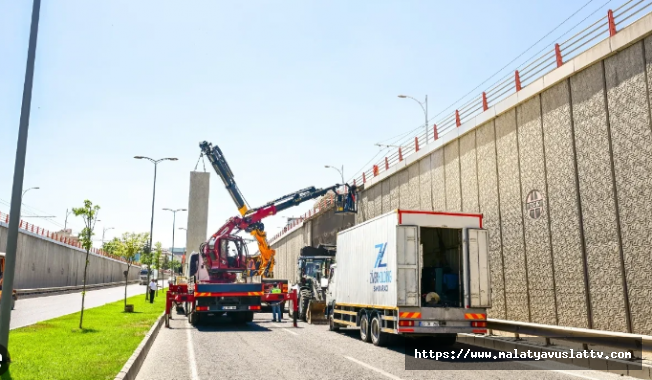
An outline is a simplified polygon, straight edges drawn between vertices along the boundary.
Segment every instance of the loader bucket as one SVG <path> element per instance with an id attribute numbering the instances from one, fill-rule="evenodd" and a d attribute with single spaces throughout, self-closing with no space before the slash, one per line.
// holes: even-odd
<path id="1" fill-rule="evenodd" d="M 325 310 L 326 302 L 320 301 L 311 300 L 309 306 L 306 317 L 309 324 L 325 324 L 328 322 L 325 316 Z"/>

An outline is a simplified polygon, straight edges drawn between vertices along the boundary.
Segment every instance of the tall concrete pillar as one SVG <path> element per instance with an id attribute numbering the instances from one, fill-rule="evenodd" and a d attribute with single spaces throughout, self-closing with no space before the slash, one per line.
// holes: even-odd
<path id="1" fill-rule="evenodd" d="M 207 237 L 208 208 L 209 204 L 209 194 L 210 172 L 193 172 L 190 172 L 190 186 L 189 195 L 188 218 L 187 230 L 186 251 L 188 255 L 194 251 L 198 251 L 200 245 L 206 241 Z"/>

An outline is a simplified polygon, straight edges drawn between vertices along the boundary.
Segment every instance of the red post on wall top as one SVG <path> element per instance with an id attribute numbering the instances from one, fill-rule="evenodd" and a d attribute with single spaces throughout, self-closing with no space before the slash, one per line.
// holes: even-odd
<path id="1" fill-rule="evenodd" d="M 456 110 L 455 112 L 456 126 L 459 127 L 461 126 L 461 121 L 460 117 L 459 110 Z"/>
<path id="2" fill-rule="evenodd" d="M 517 92 L 521 90 L 522 89 L 521 84 L 519 72 L 517 69 L 515 72 L 515 82 L 516 90 Z"/>
<path id="3" fill-rule="evenodd" d="M 563 65 L 563 61 L 559 44 L 555 44 L 555 52 L 557 67 L 561 67 Z"/>
<path id="4" fill-rule="evenodd" d="M 614 17 L 613 12 L 610 8 L 608 11 L 608 20 L 609 30 L 610 36 L 614 36 L 617 32 Z"/>
<path id="5" fill-rule="evenodd" d="M 419 150 L 418 136 L 417 138 L 415 135 L 415 152 L 418 152 Z"/>
<path id="6" fill-rule="evenodd" d="M 353 185 L 356 186 L 357 186 L 356 183 L 356 179 L 353 180 Z"/>
<path id="7" fill-rule="evenodd" d="M 403 160 L 402 149 L 400 146 L 398 150 L 399 157 L 399 161 L 402 161 Z"/>
<path id="8" fill-rule="evenodd" d="M 438 132 L 436 124 L 434 124 L 433 127 L 434 136 L 434 140 L 437 140 L 438 138 Z"/>
<path id="9" fill-rule="evenodd" d="M 373 165 L 373 174 L 374 176 L 378 176 L 379 172 L 379 169 L 377 165 Z"/>
<path id="10" fill-rule="evenodd" d="M 487 111 L 488 110 L 488 106 L 487 97 L 485 92 L 483 92 L 482 95 L 482 97 L 483 111 Z"/>
<path id="11" fill-rule="evenodd" d="M 385 159 L 385 167 L 387 171 L 389 168 L 388 158 L 386 156 Z"/>
<path id="12" fill-rule="evenodd" d="M 363 182 L 363 184 L 366 183 L 366 176 L 364 171 L 362 174 Z"/>

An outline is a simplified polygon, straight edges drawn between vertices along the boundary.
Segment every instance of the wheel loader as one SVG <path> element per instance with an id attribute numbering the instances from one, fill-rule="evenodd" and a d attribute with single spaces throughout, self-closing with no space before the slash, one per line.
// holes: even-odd
<path id="1" fill-rule="evenodd" d="M 298 285 L 299 289 L 299 315 L 300 319 L 311 324 L 322 324 L 327 323 L 325 314 L 326 298 L 326 291 L 328 287 L 328 283 L 330 267 L 335 261 L 335 246 L 321 245 L 316 248 L 308 246 L 301 249 L 297 268 L 299 281 Z"/>

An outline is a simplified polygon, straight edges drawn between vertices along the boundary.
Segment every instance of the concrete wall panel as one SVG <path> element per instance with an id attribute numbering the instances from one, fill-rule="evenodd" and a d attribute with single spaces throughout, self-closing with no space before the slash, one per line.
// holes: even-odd
<path id="1" fill-rule="evenodd" d="M 492 307 L 489 313 L 494 318 L 506 319 L 505 308 L 505 295 L 504 274 L 502 250 L 501 227 L 499 204 L 495 136 L 494 122 L 490 121 L 477 129 L 477 166 L 479 182 L 479 207 L 483 217 L 484 228 L 489 231 L 490 259 L 492 290 Z"/>
<path id="2" fill-rule="evenodd" d="M 461 177 L 462 211 L 469 213 L 479 213 L 478 186 L 477 168 L 476 151 L 476 132 L 474 131 L 465 135 L 460 138 L 460 155 Z"/>
<path id="3" fill-rule="evenodd" d="M 621 273 L 622 269 L 619 251 L 618 225 L 611 168 L 609 130 L 606 111 L 603 66 L 599 63 L 571 77 L 571 88 L 572 110 L 581 206 L 583 224 L 592 317 L 592 328 L 623 332 L 627 331 L 626 311 Z"/>
<path id="4" fill-rule="evenodd" d="M 382 212 L 383 214 L 388 212 L 391 211 L 391 196 L 390 183 L 390 179 L 384 179 L 379 186 L 381 187 L 382 195 Z"/>
<path id="5" fill-rule="evenodd" d="M 500 194 L 500 206 L 506 301 L 506 315 L 509 320 L 529 321 L 529 308 L 525 250 L 523 239 L 523 227 L 518 158 L 518 148 L 515 110 L 512 109 L 497 118 L 495 123 L 496 135 L 498 177 L 498 186 Z"/>
<path id="6" fill-rule="evenodd" d="M 210 172 L 190 172 L 189 200 L 187 226 L 186 252 L 190 253 L 199 251 L 199 246 L 207 240 L 208 234 L 207 228 L 208 218 L 209 199 L 210 189 Z"/>
<path id="7" fill-rule="evenodd" d="M 652 281 L 652 258 L 650 254 L 652 247 L 652 180 L 652 132 L 650 128 L 650 111 L 648 105 L 648 96 L 643 42 L 639 42 L 605 60 L 605 71 L 614 167 L 621 232 L 622 246 L 631 314 L 632 333 L 652 334 Z"/>
<path id="8" fill-rule="evenodd" d="M 444 149 L 439 149 L 431 154 L 431 175 L 432 193 L 433 211 L 446 211 L 446 197 L 444 155 Z"/>
<path id="9" fill-rule="evenodd" d="M 409 175 L 408 168 L 404 170 L 400 171 L 397 175 L 399 183 L 399 208 L 406 209 L 410 209 L 409 188 Z"/>
<path id="10" fill-rule="evenodd" d="M 390 211 L 394 210 L 399 208 L 399 195 L 400 191 L 399 184 L 399 177 L 398 175 L 394 175 L 389 178 L 390 184 Z"/>
<path id="11" fill-rule="evenodd" d="M 379 184 L 375 186 L 374 187 L 374 216 L 378 216 L 382 214 L 383 201 L 382 186 L 383 185 Z"/>
<path id="12" fill-rule="evenodd" d="M 548 192 L 545 203 L 549 211 L 549 217 L 555 279 L 558 325 L 587 328 L 588 324 L 587 298 L 584 273 L 583 246 L 580 220 L 573 137 L 573 128 L 571 119 L 570 90 L 568 81 L 564 81 L 542 94 L 543 131 Z"/>
<path id="13" fill-rule="evenodd" d="M 419 209 L 426 211 L 432 211 L 432 191 L 431 164 L 431 156 L 429 155 L 419 161 L 419 182 L 420 202 Z"/>
<path id="14" fill-rule="evenodd" d="M 453 212 L 461 212 L 461 201 L 460 171 L 459 150 L 459 141 L 455 140 L 444 147 L 445 173 L 446 211 Z"/>
<path id="15" fill-rule="evenodd" d="M 547 197 L 545 173 L 540 96 L 535 96 L 517 108 L 518 138 L 518 145 L 521 185 L 521 196 L 523 212 L 524 231 L 530 305 L 531 321 L 535 323 L 550 324 L 557 324 L 556 309 L 556 303 L 550 243 L 550 236 L 548 216 L 545 199 Z M 543 206 L 528 210 L 527 204 Z M 540 203 L 530 201 L 543 197 Z"/>
<path id="16" fill-rule="evenodd" d="M 414 210 L 420 210 L 420 190 L 419 163 L 417 162 L 408 167 L 408 203 L 407 208 Z"/>

